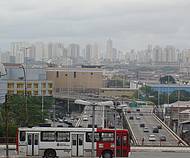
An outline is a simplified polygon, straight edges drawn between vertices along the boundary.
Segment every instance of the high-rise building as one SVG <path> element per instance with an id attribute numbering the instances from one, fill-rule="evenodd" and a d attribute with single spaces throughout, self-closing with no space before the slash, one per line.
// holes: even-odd
<path id="1" fill-rule="evenodd" d="M 40 60 L 39 61 L 43 60 L 43 59 L 45 56 L 45 46 L 43 42 L 37 42 L 33 45 L 35 45 L 35 50 L 36 60 Z"/>
<path id="2" fill-rule="evenodd" d="M 91 62 L 92 54 L 92 45 L 91 44 L 87 44 L 86 46 L 86 50 L 85 53 L 86 51 L 85 55 L 85 59 L 90 63 Z"/>
<path id="3" fill-rule="evenodd" d="M 70 44 L 68 50 L 68 57 L 69 55 L 72 59 L 76 59 L 79 58 L 80 54 L 80 46 L 77 44 Z"/>
<path id="4" fill-rule="evenodd" d="M 93 60 L 92 59 L 93 64 L 98 64 L 99 62 L 99 48 L 97 43 L 94 43 L 92 52 L 92 56 Z"/>
<path id="5" fill-rule="evenodd" d="M 106 43 L 106 57 L 105 58 L 110 60 L 111 62 L 113 58 L 113 47 L 112 40 L 110 39 L 108 39 Z"/>
<path id="6" fill-rule="evenodd" d="M 163 57 L 162 52 L 163 52 L 161 47 L 159 46 L 155 46 L 153 49 L 153 58 L 152 59 L 154 64 L 158 64 L 162 62 L 162 55 Z"/>
<path id="7" fill-rule="evenodd" d="M 169 64 L 169 63 L 173 63 L 177 62 L 177 56 L 175 47 L 171 46 L 166 46 L 164 49 L 163 61 Z"/>
<path id="8" fill-rule="evenodd" d="M 52 59 L 53 57 L 53 44 L 52 43 L 48 43 L 48 59 Z"/>

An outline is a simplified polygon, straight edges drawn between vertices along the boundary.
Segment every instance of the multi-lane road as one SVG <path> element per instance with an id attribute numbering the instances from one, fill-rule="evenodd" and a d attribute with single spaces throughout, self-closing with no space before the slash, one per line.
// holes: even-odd
<path id="1" fill-rule="evenodd" d="M 146 108 L 137 108 L 141 111 L 137 111 L 137 109 L 134 109 L 125 113 L 126 118 L 127 118 L 130 125 L 133 133 L 136 138 L 138 145 L 151 146 L 178 146 L 179 140 L 175 137 L 173 135 L 168 129 L 161 125 L 159 121 L 156 120 L 152 113 L 152 108 L 148 107 L 144 107 Z M 160 126 L 163 128 L 159 129 L 158 128 L 158 133 L 154 133 L 153 130 L 156 126 L 157 127 Z M 150 135 L 154 135 L 155 141 L 149 141 Z M 160 137 L 163 136 L 166 138 L 166 141 L 160 141 Z M 141 127 L 143 123 L 145 127 Z M 145 128 L 146 126 L 146 130 Z"/>
<path id="2" fill-rule="evenodd" d="M 98 127 L 105 127 L 114 128 L 115 124 L 116 126 L 116 128 L 122 128 L 122 122 L 118 113 L 113 110 L 107 107 L 97 106 L 95 108 L 95 125 Z M 80 118 L 76 124 L 76 127 L 88 127 L 90 125 L 92 128 L 92 107 L 90 106 L 86 106 L 84 109 L 83 113 L 81 114 Z M 114 115 L 116 115 L 116 117 L 114 120 Z"/>

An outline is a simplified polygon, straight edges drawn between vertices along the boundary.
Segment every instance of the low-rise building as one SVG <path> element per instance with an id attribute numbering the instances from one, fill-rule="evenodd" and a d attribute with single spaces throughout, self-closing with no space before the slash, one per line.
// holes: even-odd
<path id="1" fill-rule="evenodd" d="M 100 96 L 115 97 L 121 97 L 132 98 L 132 97 L 135 93 L 136 91 L 137 93 L 138 89 L 126 88 L 101 88 L 100 91 Z"/>
<path id="2" fill-rule="evenodd" d="M 176 132 L 177 132 L 178 124 L 183 121 L 180 121 L 180 113 L 185 110 L 186 110 L 190 109 L 190 101 L 177 101 L 177 102 L 170 104 L 166 106 L 165 107 L 163 111 L 164 111 L 164 115 L 165 117 L 164 119 L 167 125 Z M 181 116 L 181 120 L 184 117 L 184 116 Z M 182 115 L 183 115 L 183 113 L 181 114 Z"/>
<path id="3" fill-rule="evenodd" d="M 49 68 L 46 70 L 47 76 L 47 80 L 52 81 L 54 85 L 54 90 L 55 94 L 63 94 L 68 92 L 76 92 L 80 93 L 85 92 L 96 92 L 98 93 L 100 88 L 103 88 L 103 70 L 100 68 L 92 67 L 80 67 L 78 68 Z"/>
<path id="4" fill-rule="evenodd" d="M 8 80 L 7 83 L 7 94 L 12 95 L 10 94 L 15 94 L 24 95 L 25 93 L 25 89 L 27 95 L 36 96 L 52 96 L 53 94 L 53 85 L 52 81 L 43 80 L 45 81 L 31 80 L 26 82 L 26 88 L 25 85 L 25 81 L 13 80 Z"/>

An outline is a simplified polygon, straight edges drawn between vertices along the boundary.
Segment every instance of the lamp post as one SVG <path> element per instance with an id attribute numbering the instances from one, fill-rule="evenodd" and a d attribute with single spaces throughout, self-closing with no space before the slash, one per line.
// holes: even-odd
<path id="1" fill-rule="evenodd" d="M 5 98 L 5 122 L 6 136 L 6 157 L 8 158 L 9 157 L 9 153 L 8 140 L 8 134 L 9 130 L 8 125 L 8 119 L 9 121 L 8 116 L 9 116 L 8 113 L 8 96 L 6 93 Z M 7 72 L 3 65 L 0 67 L 3 67 L 3 69 L 0 69 L 1 70 L 0 73 L 0 79 L 2 76 L 6 76 L 7 74 Z"/>
<path id="2" fill-rule="evenodd" d="M 20 65 L 20 68 L 22 68 L 24 75 L 24 82 L 25 82 L 24 86 L 25 84 L 24 89 L 25 102 L 25 106 L 26 118 L 26 122 L 25 122 L 27 126 L 28 122 L 28 111 L 27 98 L 27 86 L 26 75 L 26 71 L 23 65 Z"/>
<path id="3" fill-rule="evenodd" d="M 94 144 L 95 130 L 95 107 L 98 106 L 113 106 L 113 102 L 111 101 L 99 102 L 95 102 L 97 103 L 81 100 L 75 100 L 75 102 L 73 103 L 87 106 L 92 106 L 92 111 L 93 109 L 92 116 L 92 156 L 93 158 L 95 157 L 95 153 L 94 151 L 95 147 Z"/>

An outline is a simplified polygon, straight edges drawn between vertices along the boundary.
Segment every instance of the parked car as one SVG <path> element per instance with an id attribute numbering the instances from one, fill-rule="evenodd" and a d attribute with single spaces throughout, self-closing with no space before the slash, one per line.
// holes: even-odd
<path id="1" fill-rule="evenodd" d="M 140 120 L 140 116 L 136 116 L 136 120 Z"/>
<path id="2" fill-rule="evenodd" d="M 138 114 L 141 116 L 143 116 L 143 113 Z"/>
<path id="3" fill-rule="evenodd" d="M 166 136 L 165 135 L 161 135 L 160 137 L 160 141 L 166 141 Z"/>
<path id="4" fill-rule="evenodd" d="M 156 141 L 156 139 L 155 135 L 149 135 L 149 139 L 148 137 L 149 141 Z"/>
<path id="5" fill-rule="evenodd" d="M 149 128 L 148 127 L 144 127 L 144 131 L 143 129 L 144 132 L 149 132 Z"/>
<path id="6" fill-rule="evenodd" d="M 140 109 L 138 108 L 135 110 L 138 112 L 140 112 Z"/>

